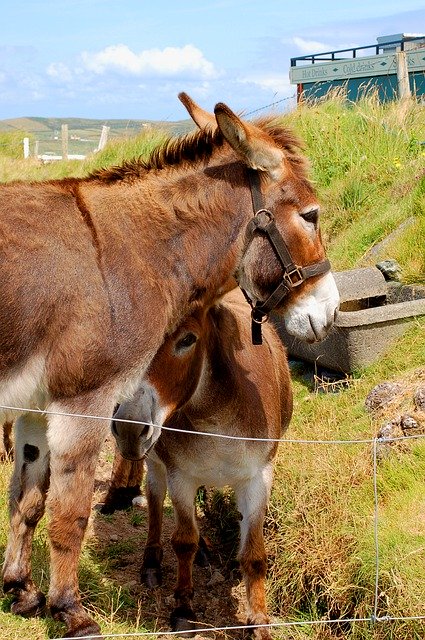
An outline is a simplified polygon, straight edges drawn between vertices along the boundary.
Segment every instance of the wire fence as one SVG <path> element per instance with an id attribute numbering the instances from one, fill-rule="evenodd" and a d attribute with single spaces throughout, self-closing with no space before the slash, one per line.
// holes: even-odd
<path id="1" fill-rule="evenodd" d="M 358 445 L 370 444 L 372 448 L 373 486 L 373 526 L 375 565 L 373 606 L 369 617 L 306 620 L 298 621 L 276 621 L 263 625 L 241 625 L 233 626 L 196 628 L 196 634 L 200 635 L 208 632 L 229 632 L 238 630 L 263 627 L 271 629 L 276 629 L 294 627 L 311 627 L 320 625 L 367 624 L 375 625 L 399 621 L 425 621 L 425 615 L 411 616 L 378 616 L 380 565 L 379 532 L 378 468 L 378 445 L 401 441 L 411 441 L 425 438 L 425 434 L 420 434 L 390 437 L 377 437 L 366 439 L 342 439 L 314 440 L 287 438 L 249 438 L 224 434 L 177 429 L 143 421 L 119 419 L 124 422 L 205 437 L 215 437 L 234 440 L 287 443 L 303 445 L 325 445 L 329 446 Z M 193 636 L 194 629 L 186 631 L 146 631 L 127 633 L 106 633 L 90 636 L 90 638 L 155 638 L 163 636 L 184 636 L 188 634 Z M 74 417 L 78 419 L 95 419 L 101 421 L 111 421 L 111 417 L 94 415 L 69 413 L 0 405 L 0 409 L 7 411 L 23 412 L 66 417 Z M 52 640 L 64 640 L 64 638 L 55 638 Z"/>

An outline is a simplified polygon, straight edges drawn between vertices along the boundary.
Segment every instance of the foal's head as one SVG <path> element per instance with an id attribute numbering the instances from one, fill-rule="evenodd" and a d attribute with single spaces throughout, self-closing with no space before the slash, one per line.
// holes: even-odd
<path id="1" fill-rule="evenodd" d="M 334 321 L 339 302 L 338 292 L 325 257 L 319 226 L 319 204 L 314 190 L 307 177 L 307 162 L 300 153 L 300 143 L 291 132 L 267 119 L 254 123 L 243 121 L 222 103 L 217 104 L 213 115 L 203 110 L 184 93 L 178 96 L 199 128 L 211 131 L 218 130 L 245 166 L 259 176 L 259 184 L 255 188 L 251 183 L 251 190 L 257 190 L 258 196 L 253 202 L 253 214 L 257 213 L 258 209 L 267 209 L 267 213 L 254 217 L 266 226 L 271 219 L 276 233 L 286 248 L 288 269 L 283 263 L 264 228 L 256 224 L 248 226 L 236 275 L 239 284 L 246 293 L 254 306 L 262 305 L 266 315 L 269 311 L 264 304 L 273 293 L 273 307 L 283 312 L 288 332 L 301 339 L 311 342 L 323 339 Z M 283 295 L 274 295 L 277 287 Z M 249 183 L 247 171 L 247 188 Z"/>
<path id="2" fill-rule="evenodd" d="M 131 400 L 120 405 L 113 417 L 112 430 L 122 455 L 128 459 L 138 459 L 143 458 L 160 436 L 161 429 L 151 425 L 162 425 L 170 415 L 183 406 L 191 399 L 201 380 L 209 337 L 208 313 L 205 307 L 199 309 L 184 320 L 174 333 L 167 337 L 152 362 L 143 382 Z M 148 424 L 135 424 L 131 422 L 123 422 L 123 420 L 142 422 Z"/>

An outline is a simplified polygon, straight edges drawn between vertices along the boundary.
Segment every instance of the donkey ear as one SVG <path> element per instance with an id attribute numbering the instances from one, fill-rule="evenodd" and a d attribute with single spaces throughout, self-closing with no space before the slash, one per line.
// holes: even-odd
<path id="1" fill-rule="evenodd" d="M 234 150 L 249 167 L 255 169 L 269 173 L 272 178 L 277 180 L 282 177 L 284 169 L 283 161 L 284 157 L 284 152 L 274 144 L 272 140 L 257 127 L 249 123 L 244 122 L 223 103 L 218 103 L 214 110 L 217 123 L 220 130 L 226 140 Z"/>
<path id="2" fill-rule="evenodd" d="M 209 113 L 204 110 L 191 99 L 184 91 L 178 94 L 179 101 L 180 100 L 187 110 L 189 114 L 200 130 L 210 128 L 208 129 L 214 130 L 217 128 L 217 124 L 214 115 Z"/>

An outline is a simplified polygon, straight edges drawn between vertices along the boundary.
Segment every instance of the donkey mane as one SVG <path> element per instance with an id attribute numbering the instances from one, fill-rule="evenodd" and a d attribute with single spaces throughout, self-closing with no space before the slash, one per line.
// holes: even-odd
<path id="1" fill-rule="evenodd" d="M 96 170 L 89 175 L 88 180 L 93 179 L 108 183 L 123 181 L 131 181 L 141 177 L 150 171 L 157 171 L 169 167 L 180 167 L 185 165 L 206 162 L 211 158 L 215 150 L 223 146 L 224 138 L 218 129 L 212 132 L 204 129 L 195 131 L 178 137 L 167 138 L 164 143 L 153 149 L 148 158 L 137 157 L 124 162 L 120 165 Z M 281 148 L 285 150 L 289 161 L 304 177 L 308 164 L 306 160 L 299 152 L 302 148 L 301 142 L 293 132 L 286 128 L 273 123 L 273 118 L 265 118 L 255 121 L 255 125 L 269 135 Z"/>

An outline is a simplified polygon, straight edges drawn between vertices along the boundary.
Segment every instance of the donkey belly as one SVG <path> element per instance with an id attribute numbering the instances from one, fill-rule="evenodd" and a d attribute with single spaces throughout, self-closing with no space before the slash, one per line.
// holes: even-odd
<path id="1" fill-rule="evenodd" d="M 255 448 L 248 443 L 200 435 L 201 436 L 192 436 L 192 440 L 188 446 L 179 448 L 179 455 L 172 456 L 172 466 L 174 471 L 190 477 L 193 484 L 211 486 L 222 488 L 226 486 L 234 487 L 247 482 L 260 473 L 267 461 L 267 454 L 264 446 L 259 448 L 255 452 Z"/>
<path id="2" fill-rule="evenodd" d="M 13 407 L 22 408 L 39 408 L 43 409 L 47 404 L 48 396 L 44 387 L 45 356 L 41 353 L 33 356 L 16 370 L 4 375 L 0 379 L 0 421 L 11 420 L 19 413 L 12 409 Z"/>

